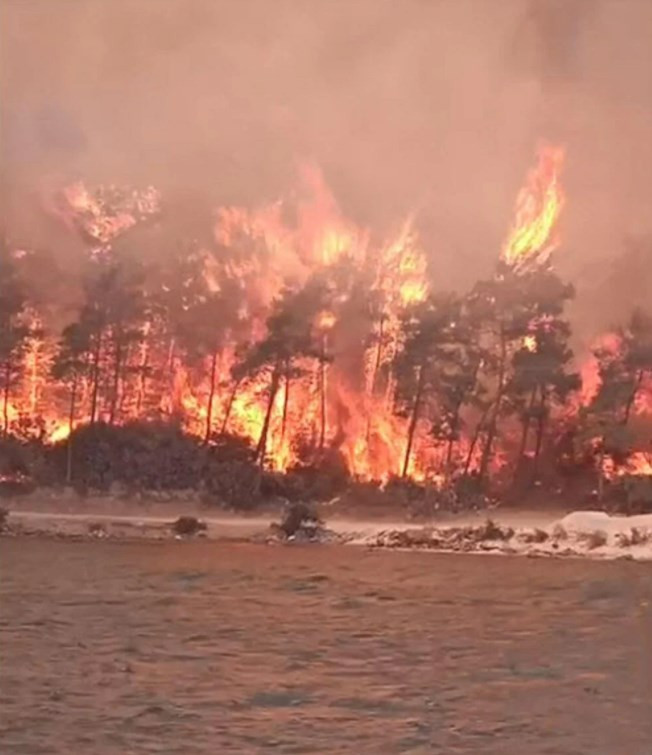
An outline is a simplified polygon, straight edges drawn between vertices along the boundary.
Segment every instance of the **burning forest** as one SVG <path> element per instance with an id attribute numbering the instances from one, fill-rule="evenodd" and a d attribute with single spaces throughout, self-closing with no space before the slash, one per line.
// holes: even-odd
<path id="1" fill-rule="evenodd" d="M 493 274 L 462 293 L 446 291 L 419 239 L 414 216 L 406 218 L 389 238 L 381 239 L 343 215 L 317 167 L 303 167 L 293 195 L 254 209 L 233 206 L 214 208 L 208 224 L 191 227 L 177 216 L 175 205 L 153 187 L 62 185 L 44 204 L 51 219 L 84 246 L 73 296 L 55 297 L 63 274 L 44 250 L 19 248 L 6 237 L 0 252 L 0 421 L 3 438 L 3 476 L 26 474 L 46 482 L 103 487 L 117 481 L 141 487 L 206 485 L 220 491 L 224 475 L 281 480 L 305 473 L 386 487 L 402 480 L 416 488 L 438 491 L 527 489 L 532 486 L 561 489 L 578 479 L 602 497 L 606 486 L 652 480 L 652 315 L 638 310 L 596 344 L 588 356 L 575 345 L 567 309 L 575 290 L 555 272 L 555 255 L 564 253 L 557 220 L 573 208 L 562 187 L 564 152 L 558 147 L 543 145 L 518 197 Z M 146 481 L 138 477 L 138 454 L 154 466 Z M 32 283 L 37 275 L 49 277 L 46 294 Z"/>

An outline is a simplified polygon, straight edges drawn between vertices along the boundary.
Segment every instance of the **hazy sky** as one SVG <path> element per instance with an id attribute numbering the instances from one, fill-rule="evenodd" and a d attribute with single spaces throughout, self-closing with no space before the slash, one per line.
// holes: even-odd
<path id="1" fill-rule="evenodd" d="M 563 182 L 568 196 L 561 229 L 563 247 L 557 258 L 560 269 L 583 291 L 597 287 L 606 261 L 621 254 L 626 237 L 652 235 L 652 2 L 648 0 L 116 0 L 3 0 L 1 25 L 2 127 L 4 210 L 15 233 L 28 237 L 36 228 L 25 198 L 41 182 L 80 175 L 89 179 L 155 184 L 165 191 L 205 197 L 212 202 L 251 204 L 274 198 L 289 190 L 298 159 L 317 161 L 347 214 L 381 233 L 418 206 L 419 222 L 438 285 L 460 285 L 490 269 L 510 222 L 514 198 L 542 139 L 564 145 L 568 154 Z"/>

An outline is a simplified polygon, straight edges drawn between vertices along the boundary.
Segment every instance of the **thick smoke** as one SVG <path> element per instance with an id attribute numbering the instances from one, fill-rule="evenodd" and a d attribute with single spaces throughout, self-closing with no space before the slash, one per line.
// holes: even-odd
<path id="1" fill-rule="evenodd" d="M 513 46 L 513 65 L 527 76 L 534 76 L 549 88 L 558 87 L 576 79 L 581 73 L 581 58 L 579 41 L 589 21 L 598 7 L 596 0 L 529 0 L 522 18 L 515 31 Z"/>
<path id="2" fill-rule="evenodd" d="M 75 245 L 40 209 L 48 187 L 81 175 L 88 180 L 155 184 L 165 193 L 206 203 L 256 203 L 288 192 L 298 161 L 308 158 L 321 165 L 346 213 L 380 233 L 396 225 L 407 212 L 416 209 L 436 288 L 459 287 L 490 270 L 510 221 L 514 198 L 540 139 L 562 144 L 568 152 L 564 178 L 567 196 L 557 265 L 578 287 L 577 319 L 587 334 L 620 316 L 631 303 L 627 274 L 611 273 L 629 239 L 652 251 L 652 157 L 652 4 L 643 0 L 430 0 L 274 0 L 4 0 L 1 29 L 3 209 L 6 231 L 20 244 L 56 247 L 72 261 Z"/>

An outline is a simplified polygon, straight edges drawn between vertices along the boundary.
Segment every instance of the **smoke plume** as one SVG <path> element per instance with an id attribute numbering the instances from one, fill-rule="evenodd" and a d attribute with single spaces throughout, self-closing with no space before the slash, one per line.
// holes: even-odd
<path id="1" fill-rule="evenodd" d="M 649 252 L 652 247 L 652 49 L 652 4 L 638 0 L 525 0 L 430 2 L 419 0 L 275 0 L 64 0 L 5 0 L 2 7 L 2 203 L 6 233 L 19 244 L 57 248 L 67 264 L 74 264 L 75 244 L 42 210 L 43 193 L 71 179 L 158 186 L 162 193 L 213 205 L 228 203 L 254 205 L 287 193 L 293 186 L 297 164 L 308 158 L 321 166 L 345 213 L 380 235 L 415 209 L 436 288 L 461 287 L 491 268 L 509 224 L 516 192 L 541 140 L 563 145 L 567 156 L 563 180 L 567 194 L 556 265 L 578 287 L 577 317 L 587 333 L 619 316 L 629 301 L 629 276 L 611 273 L 630 238 Z"/>

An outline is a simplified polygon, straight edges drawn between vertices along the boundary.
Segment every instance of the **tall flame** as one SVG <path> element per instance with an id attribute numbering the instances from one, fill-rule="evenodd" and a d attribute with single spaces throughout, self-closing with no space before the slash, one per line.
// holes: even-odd
<path id="1" fill-rule="evenodd" d="M 291 209 L 281 200 L 256 209 L 229 207 L 216 209 L 214 235 L 221 254 L 205 249 L 197 251 L 208 291 L 219 292 L 226 279 L 236 280 L 243 299 L 237 303 L 243 333 L 226 335 L 217 355 L 208 355 L 203 363 L 185 363 L 171 338 L 164 342 L 153 323 L 142 323 L 142 345 L 130 349 L 114 421 L 143 417 L 179 416 L 189 432 L 211 439 L 223 432 L 240 436 L 256 446 L 269 419 L 265 452 L 270 467 L 283 471 L 301 459 L 301 447 L 338 450 L 354 476 L 381 480 L 402 472 L 409 420 L 397 414 L 391 364 L 402 344 L 401 319 L 409 308 L 428 298 L 427 258 L 419 243 L 412 218 L 408 218 L 394 236 L 377 245 L 367 229 L 360 228 L 343 215 L 319 171 L 311 167 L 302 172 L 302 186 Z M 264 338 L 270 308 L 287 286 L 299 288 L 314 276 L 337 288 L 324 310 L 317 313 L 313 325 L 322 355 L 296 359 L 270 395 L 270 370 L 236 380 L 231 375 L 243 342 L 254 343 Z M 554 229 L 564 201 L 559 179 L 563 158 L 562 149 L 545 147 L 517 198 L 515 219 L 500 256 L 514 270 L 545 263 L 556 244 Z M 92 191 L 80 182 L 64 189 L 61 216 L 98 248 L 109 248 L 113 239 L 159 209 L 159 194 L 152 189 L 116 195 Z M 54 442 L 70 433 L 65 391 L 46 380 L 54 347 L 34 340 L 25 356 L 25 379 L 12 393 L 7 422 L 16 428 L 24 416 L 37 414 L 45 420 L 45 435 Z M 411 477 L 433 479 L 442 468 L 442 450 L 428 430 L 428 423 L 418 421 L 408 471 Z M 88 385 L 82 382 L 73 426 L 88 419 Z M 97 408 L 98 419 L 107 419 L 109 391 L 102 385 Z M 463 437 L 458 444 L 460 454 L 470 454 L 473 469 L 478 449 Z M 524 337 L 523 349 L 538 350 L 535 333 Z M 362 285 L 371 289 L 370 301 L 354 301 Z M 357 322 L 350 317 L 358 308 L 365 311 Z"/>
<path id="2" fill-rule="evenodd" d="M 529 173 L 526 184 L 517 195 L 514 222 L 502 250 L 501 257 L 506 264 L 516 269 L 531 264 L 544 264 L 557 246 L 557 240 L 554 234 L 555 225 L 562 209 L 564 200 L 559 178 L 565 154 L 561 148 L 547 146 L 540 149 L 537 166 Z"/>
<path id="3" fill-rule="evenodd" d="M 267 444 L 267 454 L 271 467 L 282 471 L 297 461 L 298 447 L 303 440 L 319 445 L 323 433 L 325 447 L 337 447 L 344 457 L 352 474 L 360 477 L 380 479 L 399 473 L 406 435 L 406 421 L 393 412 L 393 386 L 386 382 L 379 386 L 374 378 L 391 360 L 399 346 L 400 314 L 407 307 L 423 300 L 428 292 L 426 259 L 410 217 L 399 229 L 397 235 L 376 249 L 371 248 L 370 233 L 344 217 L 318 169 L 310 165 L 301 171 L 301 186 L 292 223 L 288 220 L 281 201 L 253 210 L 233 207 L 217 210 L 215 237 L 224 248 L 235 250 L 242 239 L 257 241 L 266 252 L 243 258 L 235 254 L 229 263 L 229 274 L 243 282 L 248 297 L 263 306 L 248 308 L 256 313 L 250 326 L 258 339 L 264 335 L 264 314 L 289 279 L 299 286 L 317 271 L 325 271 L 347 258 L 355 270 L 373 269 L 372 288 L 379 298 L 380 310 L 377 338 L 360 353 L 358 341 L 352 346 L 346 343 L 347 328 L 335 312 L 321 311 L 313 324 L 327 351 L 333 348 L 339 353 L 334 362 L 315 369 L 314 363 L 298 361 L 297 376 L 281 385 L 273 401 Z M 243 380 L 231 402 L 226 391 L 218 400 L 213 423 L 256 443 L 265 420 L 269 378 L 266 374 Z M 181 406 L 189 429 L 198 433 L 206 422 L 207 382 L 205 375 L 197 382 L 179 365 L 184 374 L 177 387 L 177 405 Z M 232 351 L 224 355 L 222 374 L 228 374 L 235 355 Z M 344 289 L 335 297 L 347 298 Z"/>

